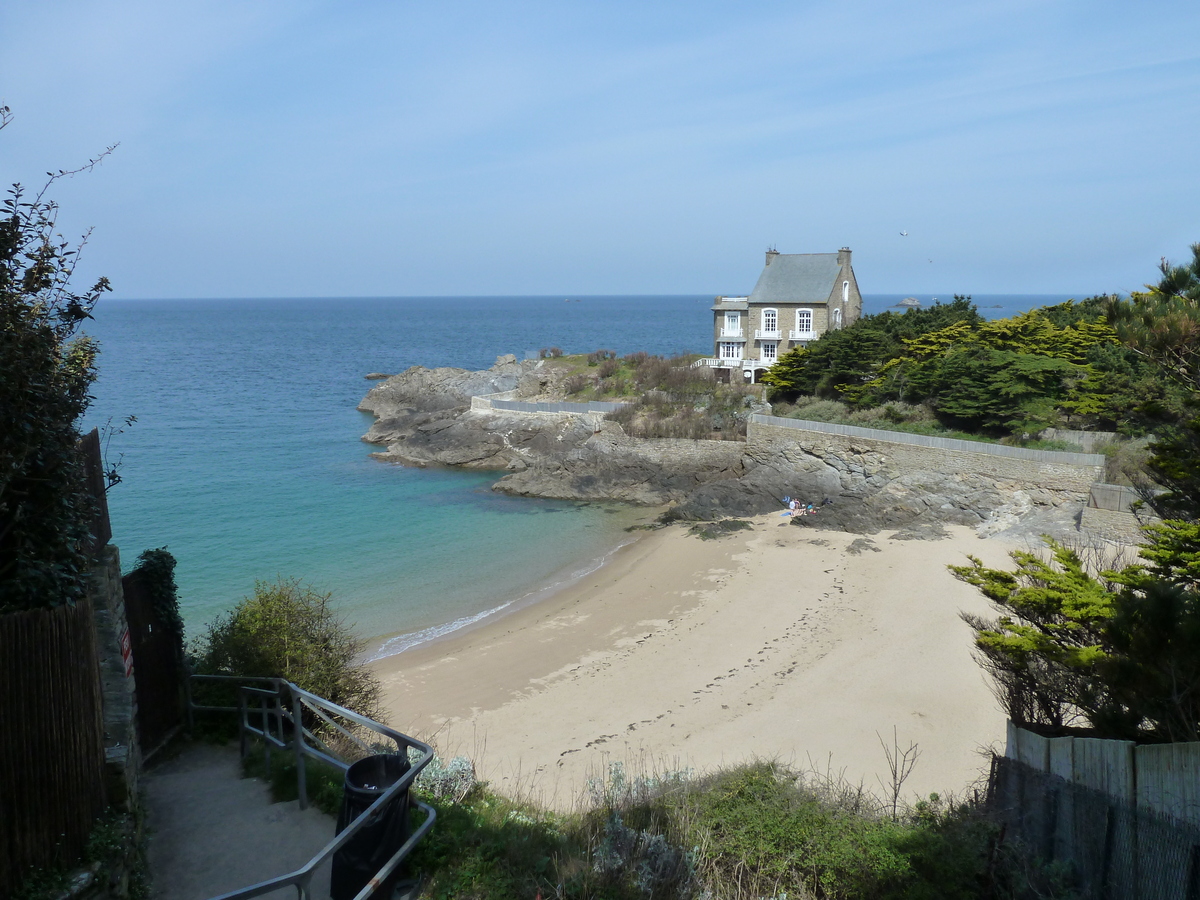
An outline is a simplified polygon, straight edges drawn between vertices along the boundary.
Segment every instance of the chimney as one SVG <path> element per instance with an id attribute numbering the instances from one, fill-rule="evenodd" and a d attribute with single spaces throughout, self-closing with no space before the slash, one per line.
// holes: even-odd
<path id="1" fill-rule="evenodd" d="M 840 266 L 849 266 L 851 259 L 851 249 L 844 247 L 839 250 L 837 260 Z"/>
<path id="2" fill-rule="evenodd" d="M 769 266 L 775 257 L 779 255 L 778 251 L 773 248 L 766 250 L 765 266 Z"/>

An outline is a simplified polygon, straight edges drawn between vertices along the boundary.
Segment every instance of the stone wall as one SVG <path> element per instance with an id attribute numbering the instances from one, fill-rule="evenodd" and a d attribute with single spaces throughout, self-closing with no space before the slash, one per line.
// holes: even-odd
<path id="1" fill-rule="evenodd" d="M 140 761 L 136 724 L 136 697 L 131 658 L 128 654 L 129 640 L 121 578 L 119 551 L 115 546 L 108 545 L 102 552 L 102 557 L 93 573 L 92 588 L 95 611 L 97 646 L 104 705 L 105 751 L 107 786 L 110 805 L 128 812 L 136 807 Z"/>
<path id="2" fill-rule="evenodd" d="M 755 415 L 748 426 L 748 443 L 755 454 L 774 455 L 793 445 L 807 452 L 819 449 L 822 456 L 836 454 L 857 457 L 873 454 L 880 456 L 901 469 L 939 472 L 948 476 L 969 474 L 982 476 L 998 483 L 1076 494 L 1086 500 L 1090 486 L 1103 475 L 1104 457 L 1084 454 L 1048 452 L 899 433 Z"/>
<path id="3" fill-rule="evenodd" d="M 1139 545 L 1144 542 L 1139 519 L 1130 512 L 1084 507 L 1080 522 L 1080 529 L 1102 540 L 1131 545 Z"/>

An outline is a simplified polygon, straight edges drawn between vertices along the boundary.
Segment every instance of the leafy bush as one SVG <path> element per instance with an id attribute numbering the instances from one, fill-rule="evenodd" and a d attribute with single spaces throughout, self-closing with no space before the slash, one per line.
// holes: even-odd
<path id="1" fill-rule="evenodd" d="M 45 189 L 30 201 L 17 184 L 10 190 L 0 216 L 0 518 L 0 612 L 48 607 L 74 602 L 84 597 L 89 563 L 85 550 L 92 510 L 77 449 L 77 422 L 91 403 L 90 387 L 96 377 L 97 344 L 77 332 L 102 294 L 110 289 L 104 277 L 82 295 L 71 290 L 70 283 L 78 253 L 56 233 L 57 205 L 44 199 Z M 8 107 L 0 107 L 0 129 L 10 121 Z"/>
<path id="2" fill-rule="evenodd" d="M 192 649 L 196 674 L 280 677 L 335 703 L 372 718 L 379 717 L 379 682 L 370 670 L 357 662 L 365 644 L 354 636 L 330 605 L 330 593 L 321 593 L 295 579 L 281 579 L 275 582 L 256 582 L 253 597 L 244 598 L 230 613 L 211 622 Z"/>
<path id="3" fill-rule="evenodd" d="M 179 609 L 177 587 L 174 576 L 176 561 L 171 553 L 164 547 L 145 550 L 138 556 L 134 569 L 130 572 L 129 577 L 141 581 L 149 592 L 154 609 L 162 623 L 182 642 L 184 635 L 184 625 Z"/>
<path id="4" fill-rule="evenodd" d="M 847 328 L 828 332 L 810 346 L 785 353 L 762 379 L 772 390 L 771 400 L 791 400 L 805 394 L 844 402 L 858 410 L 898 401 L 927 404 L 943 426 L 1001 436 L 1038 432 L 1047 425 L 1064 424 L 1137 435 L 1178 421 L 1184 410 L 1184 392 L 1137 351 L 1120 345 L 1106 319 L 1113 298 L 1099 297 L 1033 310 L 1005 319 L 984 322 L 966 297 L 956 297 L 955 302 L 922 310 L 866 316 Z"/>
<path id="5" fill-rule="evenodd" d="M 761 900 L 765 898 L 822 898 L 826 900 L 949 900 L 1071 897 L 1060 874 L 1036 863 L 1019 847 L 1005 842 L 1003 833 L 976 803 L 950 803 L 935 795 L 889 816 L 889 806 L 863 789 L 829 773 L 797 773 L 775 762 L 756 762 L 697 779 L 690 770 L 631 778 L 620 763 L 612 763 L 604 778 L 589 781 L 590 806 L 560 815 L 503 797 L 479 783 L 455 803 L 448 792 L 426 797 L 438 811 L 438 824 L 412 855 L 412 866 L 427 880 L 424 896 L 490 898 L 543 896 L 575 900 L 638 898 Z"/>
<path id="6" fill-rule="evenodd" d="M 1147 545 L 1139 549 L 1142 563 L 1093 574 L 1074 550 L 1050 540 L 1049 559 L 1026 551 L 1014 551 L 1015 573 L 987 568 L 972 556 L 970 565 L 949 567 L 958 578 L 979 588 L 1001 615 L 995 620 L 963 615 L 974 630 L 982 664 L 995 681 L 997 695 L 1016 724 L 1059 728 L 1076 724 L 1092 726 L 1098 737 L 1148 741 L 1200 741 L 1200 542 L 1200 524 L 1170 520 L 1146 529 Z"/>

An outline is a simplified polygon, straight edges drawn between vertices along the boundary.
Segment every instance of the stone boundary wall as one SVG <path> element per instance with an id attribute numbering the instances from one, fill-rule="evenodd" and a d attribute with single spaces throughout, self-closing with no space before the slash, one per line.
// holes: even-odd
<path id="1" fill-rule="evenodd" d="M 541 413 L 603 414 L 613 412 L 622 408 L 627 404 L 616 402 L 606 402 L 592 401 L 584 403 L 566 402 L 535 402 L 514 400 L 510 398 L 511 392 L 472 397 L 471 410 L 486 410 L 491 409 L 516 412 Z"/>
<path id="2" fill-rule="evenodd" d="M 885 456 L 905 469 L 934 471 L 947 475 L 978 474 L 995 480 L 1079 495 L 1081 501 L 1088 496 L 1090 486 L 1103 475 L 1104 456 L 1029 450 L 1000 445 L 948 439 L 760 415 L 753 415 L 748 428 L 748 443 L 761 451 L 768 451 L 775 446 L 792 444 L 852 455 L 874 452 Z"/>
<path id="3" fill-rule="evenodd" d="M 1090 508 L 1120 512 L 1131 512 L 1133 504 L 1142 499 L 1134 488 L 1125 486 L 1102 483 L 1097 483 L 1091 486 L 1088 504 Z"/>
<path id="4" fill-rule="evenodd" d="M 1045 428 L 1039 437 L 1045 440 L 1060 440 L 1077 445 L 1085 453 L 1094 453 L 1101 448 L 1115 442 L 1118 434 L 1114 432 L 1095 432 L 1059 429 L 1055 428 Z"/>
<path id="5" fill-rule="evenodd" d="M 115 545 L 107 545 L 92 576 L 92 592 L 95 603 L 97 650 L 104 703 L 105 757 L 108 796 L 110 804 L 123 811 L 131 811 L 137 804 L 139 771 L 141 760 L 136 727 L 137 707 L 135 684 L 125 607 L 119 552 Z"/>
<path id="6" fill-rule="evenodd" d="M 1104 467 L 1105 459 L 1102 455 L 1055 451 L 1034 450 L 981 441 L 971 441 L 821 422 L 754 414 L 750 422 L 808 431 L 925 447 L 985 454 L 1032 461 Z"/>

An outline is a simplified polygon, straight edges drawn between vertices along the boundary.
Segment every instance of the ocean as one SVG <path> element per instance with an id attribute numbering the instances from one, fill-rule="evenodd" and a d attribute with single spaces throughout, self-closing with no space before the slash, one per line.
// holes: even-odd
<path id="1" fill-rule="evenodd" d="M 297 578 L 332 596 L 340 612 L 376 655 L 387 655 L 521 603 L 592 569 L 629 537 L 626 528 L 646 513 L 626 506 L 509 498 L 489 490 L 498 474 L 399 467 L 368 458 L 374 447 L 360 442 L 372 419 L 354 408 L 371 386 L 367 372 L 397 373 L 412 365 L 484 368 L 505 352 L 524 358 L 554 345 L 569 353 L 605 348 L 619 352 L 711 353 L 711 296 L 562 296 L 215 300 L 103 300 L 85 330 L 101 342 L 100 373 L 85 428 L 136 416 L 136 423 L 110 440 L 108 459 L 121 458 L 121 482 L 108 493 L 114 538 L 127 571 L 142 550 L 165 546 L 175 555 L 182 612 L 190 638 L 253 591 L 256 579 Z M 993 318 L 1068 298 L 1060 295 L 975 297 L 983 315 Z M 865 311 L 880 312 L 904 296 L 867 296 Z"/>

